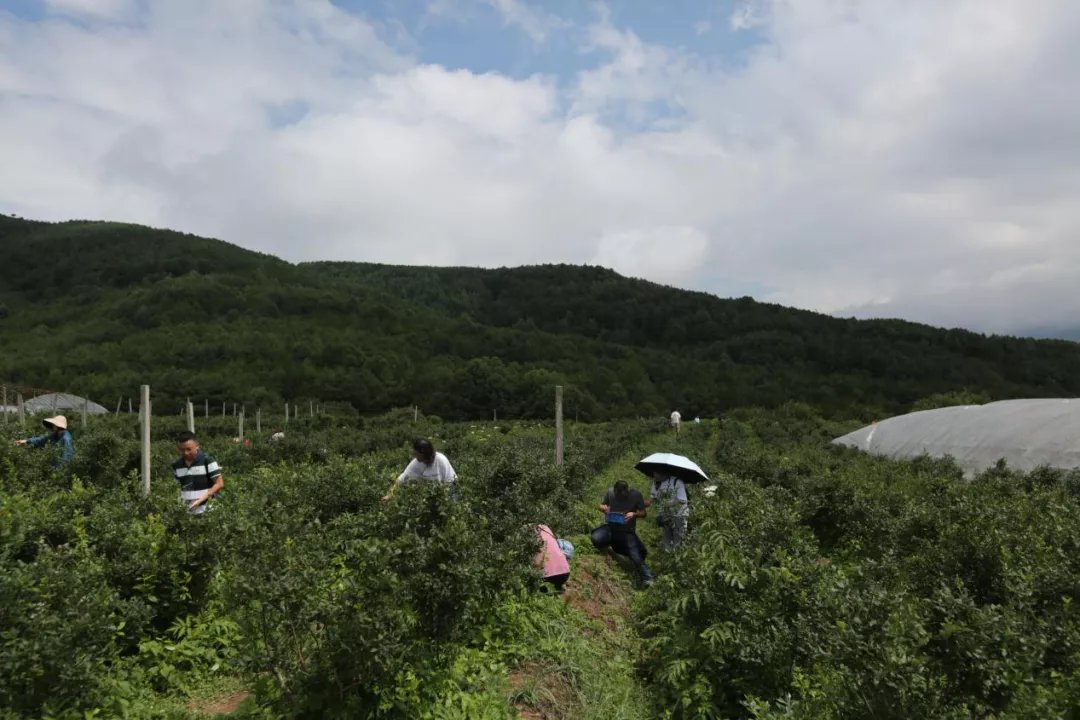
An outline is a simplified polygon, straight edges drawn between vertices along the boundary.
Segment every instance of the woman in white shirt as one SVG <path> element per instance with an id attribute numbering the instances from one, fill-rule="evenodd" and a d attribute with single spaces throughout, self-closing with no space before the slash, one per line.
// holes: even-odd
<path id="1" fill-rule="evenodd" d="M 432 480 L 449 484 L 453 493 L 455 493 L 457 476 L 447 457 L 442 453 L 436 451 L 430 440 L 424 439 L 415 439 L 413 443 L 414 457 L 383 498 L 383 500 L 389 499 L 397 485 L 413 480 Z"/>
<path id="2" fill-rule="evenodd" d="M 648 506 L 659 503 L 658 522 L 662 528 L 661 550 L 672 551 L 681 543 L 686 534 L 688 510 L 688 497 L 685 484 L 681 479 L 658 472 L 652 474 L 653 481 Z"/>

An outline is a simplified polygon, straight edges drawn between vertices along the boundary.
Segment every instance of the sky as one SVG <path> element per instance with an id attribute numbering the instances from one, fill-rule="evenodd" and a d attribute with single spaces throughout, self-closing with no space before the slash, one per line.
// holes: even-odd
<path id="1" fill-rule="evenodd" d="M 745 297 L 849 317 L 893 317 L 990 333 L 1053 334 L 1080 324 L 1080 4 L 1072 0 L 640 0 L 0 0 L 0 212 L 44 220 L 79 218 L 134 222 L 215 237 L 292 261 L 325 260 L 495 267 L 542 263 L 600 264 L 626 275 L 729 297 Z"/>

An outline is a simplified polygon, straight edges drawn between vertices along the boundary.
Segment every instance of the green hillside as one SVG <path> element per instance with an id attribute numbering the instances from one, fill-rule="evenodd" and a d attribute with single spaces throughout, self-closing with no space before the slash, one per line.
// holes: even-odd
<path id="1" fill-rule="evenodd" d="M 830 412 L 874 416 L 906 409 L 921 397 L 967 389 L 989 398 L 1077 395 L 1080 390 L 1080 345 L 1071 342 L 994 337 L 897 321 L 854 321 L 742 299 L 730 300 L 626 278 L 603 268 L 555 265 L 502 269 L 406 267 L 358 263 L 290 263 L 216 240 L 125 224 L 93 222 L 44 223 L 0 217 L 0 377 L 10 383 L 83 393 L 107 405 L 148 382 L 165 408 L 187 397 L 263 404 L 314 399 L 344 401 L 364 413 L 417 403 L 428 412 L 454 418 L 550 415 L 552 384 L 567 386 L 567 411 L 583 419 L 658 414 L 677 406 L 686 414 L 714 415 L 734 407 L 803 400 Z"/>

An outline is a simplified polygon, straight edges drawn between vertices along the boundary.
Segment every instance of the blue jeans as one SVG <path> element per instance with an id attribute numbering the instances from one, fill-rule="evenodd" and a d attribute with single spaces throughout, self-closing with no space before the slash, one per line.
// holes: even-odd
<path id="1" fill-rule="evenodd" d="M 595 528 L 591 534 L 591 541 L 598 550 L 603 550 L 609 547 L 617 553 L 628 557 L 645 582 L 653 580 L 653 574 L 645 562 L 647 551 L 643 543 L 633 531 L 628 531 L 621 528 L 613 528 L 608 523 Z"/>

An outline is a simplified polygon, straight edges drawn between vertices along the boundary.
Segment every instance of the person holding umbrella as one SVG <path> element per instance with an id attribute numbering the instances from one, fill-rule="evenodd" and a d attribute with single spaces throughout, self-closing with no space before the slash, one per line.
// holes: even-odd
<path id="1" fill-rule="evenodd" d="M 653 481 L 649 500 L 645 501 L 648 508 L 659 502 L 657 521 L 662 530 L 661 551 L 668 552 L 675 550 L 685 537 L 688 517 L 688 497 L 685 483 L 676 476 L 666 474 L 658 470 L 654 470 L 651 476 Z"/>
<path id="2" fill-rule="evenodd" d="M 636 464 L 635 468 L 652 479 L 652 488 L 648 505 L 659 502 L 660 506 L 658 521 L 662 528 L 661 550 L 673 551 L 685 538 L 689 508 L 686 484 L 708 480 L 707 476 L 696 463 L 683 456 L 669 453 L 654 453 Z"/>
<path id="3" fill-rule="evenodd" d="M 72 436 L 68 429 L 68 423 L 66 417 L 61 415 L 42 420 L 42 424 L 49 432 L 45 434 L 15 441 L 17 445 L 40 448 L 46 445 L 60 445 L 60 457 L 51 463 L 54 468 L 59 468 L 74 458 L 75 454 L 75 449 Z"/>

